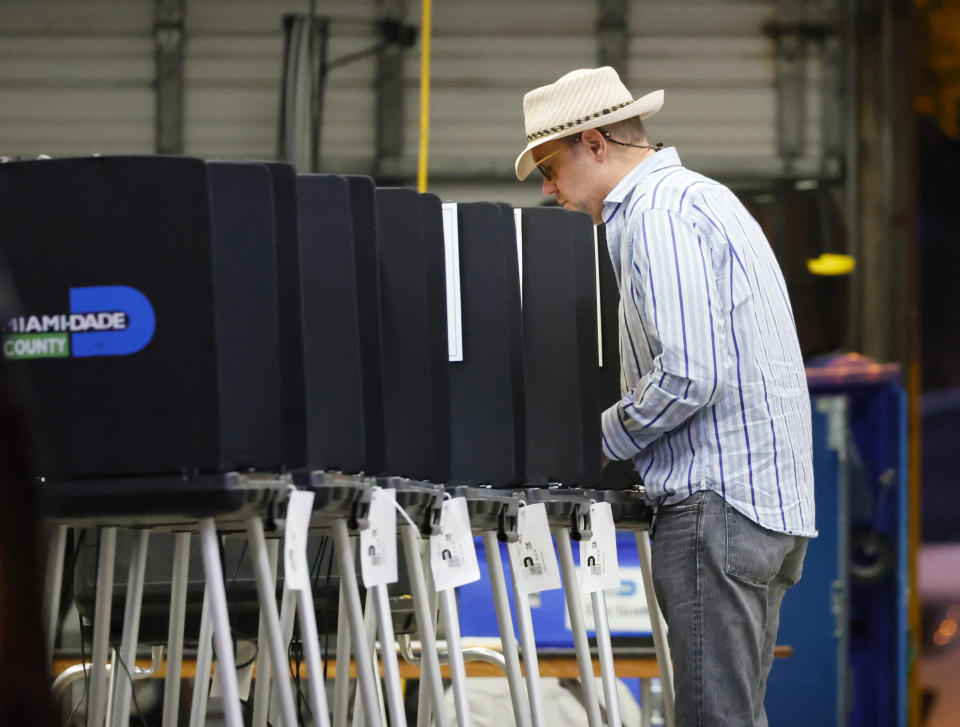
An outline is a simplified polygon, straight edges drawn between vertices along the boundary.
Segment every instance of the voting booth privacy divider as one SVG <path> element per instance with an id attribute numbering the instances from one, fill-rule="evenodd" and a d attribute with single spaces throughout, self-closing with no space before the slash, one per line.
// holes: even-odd
<path id="1" fill-rule="evenodd" d="M 355 718 L 366 724 L 404 724 L 394 637 L 415 621 L 421 671 L 421 720 L 444 725 L 438 655 L 450 663 L 460 725 L 467 724 L 465 667 L 453 590 L 464 582 L 452 522 L 466 535 L 483 535 L 503 650 L 495 659 L 507 673 L 517 724 L 542 725 L 533 625 L 516 615 L 527 675 L 523 682 L 497 542 L 523 542 L 522 526 L 542 506 L 547 544 L 553 531 L 575 630 L 584 622 L 569 538 L 591 540 L 591 507 L 613 501 L 610 525 L 643 533 L 650 516 L 639 488 L 601 496 L 600 413 L 617 380 L 615 292 L 604 248 L 587 216 L 558 209 L 517 210 L 497 203 L 452 204 L 409 189 L 376 188 L 368 177 L 296 174 L 290 165 L 270 162 L 216 162 L 170 157 L 99 157 L 0 164 L 0 248 L 19 297 L 19 312 L 5 324 L 3 350 L 33 419 L 36 478 L 53 530 L 46 593 L 49 651 L 57 628 L 66 528 L 98 528 L 96 557 L 81 557 L 76 594 L 94 629 L 88 719 L 122 724 L 129 713 L 129 686 L 114 678 L 107 696 L 108 648 L 132 663 L 138 642 L 168 644 L 165 724 L 174 724 L 184 637 L 199 641 L 191 723 L 202 724 L 214 641 L 226 723 L 241 722 L 229 613 L 247 612 L 241 631 L 259 642 L 253 723 L 292 724 L 295 718 L 285 661 L 296 618 L 308 668 L 309 700 L 315 724 L 345 724 L 352 695 L 345 669 L 337 670 L 333 704 L 326 704 L 317 639 L 326 631 L 329 650 L 356 664 Z M 577 651 L 590 727 L 600 727 L 586 632 Z M 597 628 L 606 689 L 614 683 L 608 631 Z M 176 547 L 147 552 L 149 530 L 176 532 Z M 188 569 L 190 532 L 201 533 L 204 570 Z M 305 567 L 309 554 L 327 553 L 324 584 Z M 117 528 L 124 528 L 122 561 L 130 570 L 113 574 Z M 437 545 L 437 561 L 424 571 L 426 541 Z M 377 662 L 383 660 L 385 701 L 377 696 Z M 605 707 L 609 724 L 620 720 L 615 695 Z M 438 599 L 447 641 L 435 641 Z M 516 572 L 513 592 L 527 598 Z M 145 581 L 150 607 L 141 616 Z M 233 574 L 224 591 L 224 561 Z M 359 554 L 364 590 L 355 573 Z"/>

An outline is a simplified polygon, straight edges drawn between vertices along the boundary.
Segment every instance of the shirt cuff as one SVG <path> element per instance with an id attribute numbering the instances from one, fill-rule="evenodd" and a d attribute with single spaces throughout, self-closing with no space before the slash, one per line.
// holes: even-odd
<path id="1" fill-rule="evenodd" d="M 639 445 L 628 431 L 624 423 L 620 403 L 618 402 L 603 412 L 601 420 L 602 430 L 602 451 L 607 458 L 613 460 L 630 460 L 644 449 Z"/>

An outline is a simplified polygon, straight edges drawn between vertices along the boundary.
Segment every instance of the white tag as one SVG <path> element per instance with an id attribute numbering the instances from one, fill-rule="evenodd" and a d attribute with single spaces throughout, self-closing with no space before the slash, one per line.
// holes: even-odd
<path id="1" fill-rule="evenodd" d="M 536 503 L 520 507 L 518 514 L 518 528 L 519 538 L 517 542 L 508 544 L 508 550 L 512 572 L 520 590 L 527 594 L 556 589 L 562 586 L 558 563 L 551 536 L 544 503 Z"/>
<path id="2" fill-rule="evenodd" d="M 307 545 L 308 531 L 314 498 L 314 493 L 310 491 L 298 490 L 291 494 L 287 506 L 284 543 L 284 583 L 291 591 L 301 591 L 310 587 L 307 554 Z"/>
<path id="3" fill-rule="evenodd" d="M 517 256 L 520 288 L 520 301 L 522 307 L 523 285 L 523 270 L 522 247 L 522 208 L 514 208 L 514 218 L 516 237 Z"/>
<path id="4" fill-rule="evenodd" d="M 360 531 L 360 555 L 363 583 L 367 588 L 396 582 L 398 578 L 397 571 L 397 531 L 395 501 L 397 496 L 393 489 L 373 489 L 368 519 L 370 525 L 365 529 Z"/>
<path id="5" fill-rule="evenodd" d="M 462 332 L 461 297 L 459 254 L 458 216 L 456 203 L 446 202 L 441 205 L 445 247 L 445 251 L 448 339 L 448 361 L 463 361 Z"/>
<path id="6" fill-rule="evenodd" d="M 430 537 L 430 562 L 436 590 L 438 592 L 462 586 L 480 579 L 479 567 L 470 525 L 466 499 L 461 497 L 443 501 L 439 532 Z"/>
<path id="7" fill-rule="evenodd" d="M 620 587 L 620 580 L 617 554 L 615 525 L 613 521 L 610 503 L 601 502 L 592 504 L 590 510 L 593 539 L 580 542 L 580 566 L 579 573 L 582 592 L 587 594 Z"/>

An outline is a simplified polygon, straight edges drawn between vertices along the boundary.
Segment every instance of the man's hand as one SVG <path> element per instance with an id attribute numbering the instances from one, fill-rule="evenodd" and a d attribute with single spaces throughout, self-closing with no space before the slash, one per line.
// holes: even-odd
<path id="1" fill-rule="evenodd" d="M 608 465 L 610 461 L 605 455 L 601 455 L 601 463 L 602 461 L 601 468 L 603 469 Z"/>

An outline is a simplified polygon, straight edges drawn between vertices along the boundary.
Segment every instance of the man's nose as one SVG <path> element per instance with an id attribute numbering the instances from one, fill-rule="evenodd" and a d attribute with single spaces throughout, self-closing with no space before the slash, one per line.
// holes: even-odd
<path id="1" fill-rule="evenodd" d="M 545 177 L 543 177 L 542 182 L 542 193 L 546 196 L 552 195 L 556 193 L 556 187 L 553 182 Z"/>

